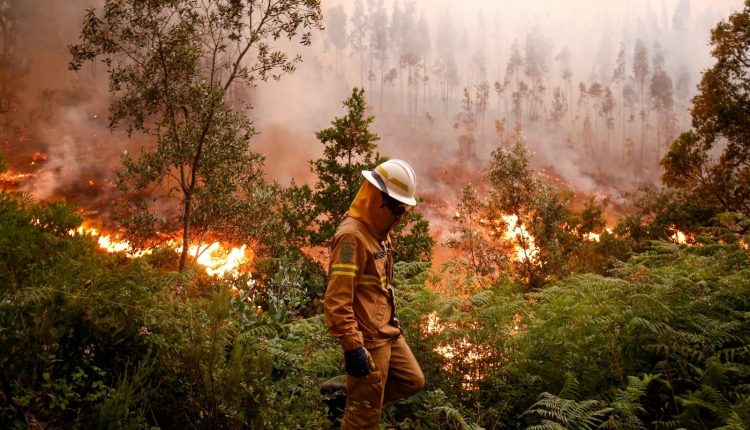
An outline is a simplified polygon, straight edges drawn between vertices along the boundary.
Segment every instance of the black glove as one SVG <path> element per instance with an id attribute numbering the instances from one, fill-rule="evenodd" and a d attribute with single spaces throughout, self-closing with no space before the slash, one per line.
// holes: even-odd
<path id="1" fill-rule="evenodd" d="M 363 377 L 368 375 L 370 371 L 370 367 L 367 350 L 363 347 L 353 350 L 344 352 L 345 360 L 345 369 L 348 375 L 358 377 Z"/>

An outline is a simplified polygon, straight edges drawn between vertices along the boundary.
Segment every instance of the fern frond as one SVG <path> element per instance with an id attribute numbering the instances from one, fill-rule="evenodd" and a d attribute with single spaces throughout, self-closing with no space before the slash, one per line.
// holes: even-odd
<path id="1" fill-rule="evenodd" d="M 726 420 L 726 424 L 723 426 L 715 428 L 714 430 L 746 430 L 748 429 L 743 421 L 739 415 L 735 413 L 731 413 L 733 414 Z"/>
<path id="2" fill-rule="evenodd" d="M 567 429 L 592 430 L 596 428 L 605 420 L 607 416 L 613 412 L 613 408 L 605 407 L 601 401 L 597 400 L 590 400 L 578 401 L 560 398 L 549 393 L 545 392 L 539 396 L 539 400 L 521 415 L 534 414 L 548 421 L 559 423 L 562 427 Z"/>
<path id="3" fill-rule="evenodd" d="M 666 324 L 656 321 L 651 321 L 643 317 L 635 316 L 628 322 L 628 326 L 633 326 L 643 328 L 656 335 L 661 337 L 666 335 L 672 332 L 672 328 Z"/>
<path id="4" fill-rule="evenodd" d="M 343 375 L 338 375 L 328 379 L 323 383 L 325 384 L 346 384 L 346 380 L 347 376 L 346 374 L 341 374 Z"/>
<path id="5" fill-rule="evenodd" d="M 526 430 L 568 430 L 566 427 L 556 422 L 547 420 L 543 420 L 541 423 L 536 425 L 527 427 Z"/>
<path id="6" fill-rule="evenodd" d="M 461 430 L 478 430 L 482 428 L 474 424 L 468 423 L 459 410 L 448 404 L 435 407 L 434 411 L 444 415 L 447 419 L 455 421 L 460 426 Z"/>
<path id="7" fill-rule="evenodd" d="M 247 330 L 239 335 L 238 340 L 243 341 L 257 342 L 259 338 L 271 339 L 277 337 L 278 335 L 277 331 L 272 327 L 268 325 L 260 325 L 251 328 Z"/>
<path id="8" fill-rule="evenodd" d="M 712 387 L 703 384 L 698 390 L 687 395 L 679 397 L 680 402 L 687 408 L 694 407 L 702 408 L 721 416 L 725 416 L 731 408 L 730 404 L 724 396 L 719 391 Z"/>
<path id="9" fill-rule="evenodd" d="M 750 345 L 746 345 L 742 347 L 726 349 L 719 351 L 717 355 L 718 359 L 723 363 L 729 363 L 750 364 Z"/>
<path id="10" fill-rule="evenodd" d="M 578 381 L 572 373 L 568 372 L 565 376 L 565 382 L 561 390 L 558 395 L 560 398 L 574 400 L 580 400 L 581 396 L 581 387 Z"/>

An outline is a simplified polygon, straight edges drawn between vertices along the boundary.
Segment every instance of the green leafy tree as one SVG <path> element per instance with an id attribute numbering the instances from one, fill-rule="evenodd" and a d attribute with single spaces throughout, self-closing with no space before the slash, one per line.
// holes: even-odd
<path id="1" fill-rule="evenodd" d="M 429 225 L 429 221 L 425 219 L 422 213 L 416 210 L 412 210 L 406 215 L 405 220 L 395 227 L 392 235 L 397 247 L 395 257 L 395 261 L 431 261 L 433 254 L 433 249 L 435 241 L 430 234 Z"/>
<path id="2" fill-rule="evenodd" d="M 746 1 L 744 9 L 718 24 L 711 32 L 712 55 L 717 62 L 704 72 L 699 88 L 699 92 L 692 102 L 692 130 L 682 134 L 673 142 L 669 151 L 661 162 L 665 170 L 662 179 L 664 183 L 685 193 L 715 212 L 733 212 L 750 213 L 750 53 L 750 1 Z M 715 159 L 715 154 L 720 151 L 720 155 Z"/>
<path id="3" fill-rule="evenodd" d="M 573 210 L 573 193 L 543 184 L 531 166 L 528 151 L 520 135 L 510 149 L 500 147 L 493 152 L 490 168 L 486 175 L 491 187 L 487 218 L 501 230 L 507 229 L 515 232 L 507 238 L 515 247 L 514 270 L 531 289 L 539 288 L 547 281 L 570 273 L 573 267 L 595 267 L 599 264 L 585 256 L 596 256 L 594 252 L 583 252 L 590 247 L 596 247 L 598 242 L 586 240 L 586 234 L 592 232 L 602 235 L 604 224 L 601 210 L 596 210 L 597 204 L 592 200 L 580 213 Z"/>
<path id="4" fill-rule="evenodd" d="M 345 100 L 343 106 L 348 110 L 344 117 L 335 117 L 330 127 L 316 132 L 317 139 L 325 145 L 323 158 L 311 162 L 311 168 L 318 178 L 314 187 L 313 200 L 315 205 L 316 223 L 317 230 L 310 241 L 316 245 L 327 244 L 332 237 L 354 198 L 363 180 L 361 173 L 386 160 L 376 150 L 376 142 L 380 139 L 378 135 L 368 130 L 375 117 L 366 115 L 367 104 L 364 95 L 364 89 L 354 87 L 350 97 Z"/>
<path id="5" fill-rule="evenodd" d="M 482 275 L 495 274 L 496 276 L 509 267 L 508 257 L 513 246 L 498 239 L 498 232 L 495 224 L 489 220 L 487 202 L 481 199 L 475 187 L 468 185 L 462 190 L 460 203 L 458 205 L 454 219 L 455 223 L 450 231 L 456 235 L 447 242 L 448 247 L 457 248 L 465 254 L 475 273 Z"/>
<path id="6" fill-rule="evenodd" d="M 369 130 L 375 116 L 366 116 L 367 105 L 364 95 L 364 89 L 354 88 L 351 95 L 342 105 L 348 110 L 345 116 L 334 118 L 330 127 L 317 132 L 316 136 L 325 146 L 323 158 L 311 162 L 311 169 L 318 177 L 313 187 L 292 185 L 289 189 L 289 201 L 294 203 L 285 207 L 284 218 L 292 235 L 299 244 L 328 247 L 336 229 L 343 219 L 363 180 L 361 171 L 370 169 L 387 160 L 376 151 L 379 136 Z M 411 211 L 403 222 L 395 228 L 392 235 L 398 246 L 397 260 L 427 260 L 431 258 L 434 241 L 429 235 L 429 224 L 418 211 Z"/>
<path id="7" fill-rule="evenodd" d="M 113 98 L 110 108 L 111 126 L 124 124 L 129 133 L 141 132 L 153 139 L 154 145 L 143 149 L 136 160 L 125 154 L 121 182 L 123 188 L 141 193 L 158 194 L 159 199 L 177 199 L 181 205 L 176 215 L 179 219 L 183 244 L 190 244 L 197 235 L 236 224 L 238 219 L 249 225 L 248 205 L 261 208 L 268 200 L 255 201 L 259 194 L 271 195 L 262 184 L 261 157 L 247 149 L 254 130 L 243 111 L 250 106 L 232 107 L 227 96 L 241 84 L 253 86 L 270 78 L 279 79 L 285 74 L 292 73 L 300 56 L 290 57 L 276 45 L 280 39 L 297 40 L 306 45 L 311 42 L 310 29 L 321 28 L 320 0 L 270 0 L 248 1 L 220 0 L 205 2 L 193 0 L 157 0 L 142 2 L 107 0 L 101 13 L 91 8 L 86 14 L 81 34 L 82 43 L 69 47 L 73 57 L 69 67 L 78 71 L 84 62 L 100 58 L 106 66 Z M 145 201 L 139 201 L 135 226 L 152 231 L 157 217 Z M 179 269 L 185 268 L 189 247 L 183 246 Z"/>

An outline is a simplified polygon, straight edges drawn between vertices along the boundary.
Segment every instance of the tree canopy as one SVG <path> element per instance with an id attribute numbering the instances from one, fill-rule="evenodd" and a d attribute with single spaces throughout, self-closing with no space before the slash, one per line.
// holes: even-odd
<path id="1" fill-rule="evenodd" d="M 328 247 L 338 226 L 344 218 L 348 209 L 364 179 L 361 172 L 372 168 L 388 159 L 377 152 L 376 142 L 381 138 L 369 129 L 375 117 L 368 115 L 364 89 L 354 87 L 350 96 L 342 103 L 346 111 L 344 116 L 334 118 L 329 127 L 316 132 L 316 137 L 325 146 L 322 158 L 310 162 L 311 171 L 316 174 L 317 180 L 313 187 L 292 185 L 287 191 L 288 200 L 284 205 L 283 215 L 292 233 L 292 239 L 303 245 Z M 398 246 L 397 261 L 430 260 L 435 240 L 429 235 L 429 223 L 419 211 L 410 211 L 405 220 L 394 228 L 392 235 Z"/>
<path id="2" fill-rule="evenodd" d="M 746 214 L 750 213 L 750 1 L 746 1 L 744 9 L 721 21 L 711 32 L 712 55 L 716 61 L 714 65 L 705 71 L 699 85 L 699 94 L 692 100 L 692 129 L 682 134 L 672 144 L 661 164 L 666 169 L 662 179 L 667 184 L 691 195 L 714 213 L 735 211 Z"/>
<path id="3" fill-rule="evenodd" d="M 228 99 L 230 91 L 293 72 L 301 56 L 291 57 L 280 48 L 280 39 L 297 40 L 306 46 L 311 40 L 310 29 L 320 28 L 322 19 L 319 0 L 271 0 L 249 1 L 219 0 L 204 2 L 193 0 L 152 0 L 141 2 L 107 0 L 100 14 L 93 8 L 87 12 L 81 33 L 81 43 L 69 47 L 73 57 L 69 67 L 78 71 L 84 62 L 100 58 L 106 66 L 113 98 L 110 108 L 111 126 L 124 125 L 129 133 L 140 132 L 152 137 L 154 144 L 143 149 L 136 160 L 126 153 L 120 184 L 125 190 L 158 195 L 159 200 L 177 198 L 181 204 L 177 216 L 181 223 L 183 249 L 179 268 L 184 269 L 189 245 L 197 232 L 220 231 L 227 225 L 237 225 L 238 218 L 246 218 L 248 206 L 264 206 L 267 202 L 256 202 L 259 190 L 265 186 L 261 179 L 262 157 L 249 151 L 249 141 L 255 131 L 243 112 L 248 106 L 233 106 Z M 145 199 L 135 200 L 130 224 L 137 231 L 153 232 L 158 218 Z"/>

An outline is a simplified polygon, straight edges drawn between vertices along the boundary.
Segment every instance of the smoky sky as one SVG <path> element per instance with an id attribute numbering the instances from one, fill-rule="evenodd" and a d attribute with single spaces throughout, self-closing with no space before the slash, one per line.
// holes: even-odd
<path id="1" fill-rule="evenodd" d="M 471 58 L 481 55 L 485 64 L 488 83 L 504 80 L 512 44 L 516 41 L 522 50 L 530 38 L 537 39 L 547 52 L 544 79 L 549 91 L 561 81 L 564 57 L 573 76 L 573 100 L 579 82 L 609 85 L 619 48 L 624 44 L 628 57 L 632 57 L 635 41 L 642 39 L 652 56 L 656 43 L 663 52 L 665 65 L 676 85 L 678 72 L 686 73 L 691 98 L 704 69 L 711 65 L 709 41 L 710 31 L 720 20 L 742 7 L 742 0 L 598 1 L 587 0 L 461 1 L 424 0 L 420 1 L 383 1 L 384 7 L 390 18 L 397 3 L 402 11 L 409 10 L 414 21 L 426 20 L 429 40 L 425 63 L 435 63 L 441 49 L 441 33 L 446 25 L 452 27 L 450 43 L 455 51 L 459 83 L 456 90 L 475 87 L 481 81 Z M 414 161 L 421 173 L 454 159 L 457 133 L 452 127 L 455 115 L 462 109 L 458 95 L 449 103 L 442 103 L 434 98 L 418 110 L 419 122 L 428 112 L 433 121 L 416 125 L 403 115 L 403 101 L 393 104 L 400 91 L 398 82 L 385 90 L 391 94 L 387 107 L 379 104 L 379 75 L 371 85 L 367 78 L 368 71 L 379 68 L 366 60 L 363 74 L 358 51 L 349 43 L 338 55 L 329 35 L 336 31 L 351 35 L 354 31 L 353 16 L 359 6 L 367 15 L 378 1 L 324 1 L 327 31 L 315 38 L 311 48 L 298 50 L 306 58 L 294 75 L 259 87 L 256 92 L 254 117 L 262 133 L 268 128 L 273 132 L 257 138 L 257 147 L 267 154 L 273 177 L 283 181 L 290 170 L 302 181 L 309 179 L 287 155 L 292 154 L 309 159 L 319 155 L 323 148 L 315 141 L 313 132 L 327 126 L 332 118 L 343 113 L 341 103 L 354 86 L 364 86 L 375 118 L 373 129 L 381 135 L 380 149 L 388 155 Z M 540 160 L 540 165 L 557 164 L 570 185 L 589 192 L 597 189 L 597 180 L 578 154 L 568 151 L 561 157 L 556 150 L 555 136 L 536 133 L 527 143 Z M 505 115 L 489 111 L 485 130 L 477 132 L 479 157 L 486 160 L 496 143 L 490 122 Z M 689 126 L 688 105 L 684 103 L 675 108 L 680 130 Z M 345 30 L 330 21 L 332 9 L 342 8 L 346 15 Z M 398 65 L 398 47 L 393 47 L 385 66 L 406 73 Z M 278 130 L 284 130 L 284 140 L 277 140 Z M 627 74 L 632 74 L 632 64 L 627 64 Z M 276 175 L 275 166 L 282 168 Z M 272 151 L 282 147 L 287 151 Z"/>
<path id="2" fill-rule="evenodd" d="M 314 132 L 329 126 L 333 118 L 344 114 L 342 103 L 355 85 L 364 87 L 374 121 L 372 129 L 380 135 L 379 151 L 384 155 L 409 161 L 419 174 L 419 192 L 455 201 L 466 181 L 476 181 L 487 166 L 491 151 L 514 133 L 509 92 L 498 96 L 493 84 L 511 81 L 511 87 L 521 84 L 507 72 L 514 46 L 526 65 L 526 57 L 537 57 L 538 110 L 527 103 L 522 109 L 523 133 L 538 168 L 554 171 L 573 190 L 608 195 L 657 177 L 656 161 L 666 143 L 641 149 L 649 165 L 634 173 L 628 170 L 623 142 L 630 138 L 632 147 L 657 136 L 663 141 L 689 127 L 688 105 L 703 70 L 711 65 L 709 41 L 711 27 L 744 4 L 741 0 L 573 0 L 465 1 L 323 0 L 326 31 L 313 33 L 313 45 L 284 44 L 284 48 L 303 57 L 295 73 L 278 81 L 263 82 L 246 93 L 257 132 L 251 147 L 265 155 L 268 177 L 281 183 L 314 181 L 307 162 L 322 155 L 323 146 L 315 139 Z M 14 58 L 25 70 L 16 121 L 26 125 L 32 138 L 18 139 L 5 146 L 10 155 L 42 149 L 50 155 L 37 183 L 28 185 L 41 198 L 55 194 L 54 185 L 86 178 L 111 181 L 123 150 L 134 150 L 143 143 L 107 129 L 107 83 L 103 66 L 85 66 L 78 74 L 67 70 L 68 45 L 76 43 L 86 7 L 101 6 L 103 1 L 0 0 L 0 10 L 14 11 Z M 586 103 L 600 103 L 581 98 L 579 83 L 590 89 L 594 82 L 611 91 L 617 103 L 621 92 L 612 78 L 619 50 L 624 47 L 627 57 L 626 78 L 632 81 L 634 48 L 639 39 L 647 49 L 650 74 L 654 72 L 656 51 L 661 53 L 663 66 L 674 87 L 673 125 L 669 131 L 660 130 L 658 113 L 650 113 L 641 133 L 637 115 L 615 106 L 614 124 L 607 128 L 605 117 L 585 117 Z M 478 87 L 489 85 L 487 105 L 473 132 L 475 157 L 461 171 L 453 169 L 459 156 L 456 116 L 462 111 L 462 92 L 466 88 L 476 107 Z M 555 88 L 564 93 L 568 109 L 560 123 L 553 126 L 549 119 Z M 595 145 L 607 139 L 607 153 L 584 147 L 586 126 Z M 378 52 L 372 33 L 380 24 L 386 46 Z M 450 86 L 444 67 L 451 66 Z M 397 14 L 402 26 L 393 25 Z M 359 33 L 364 41 L 354 43 Z"/>

